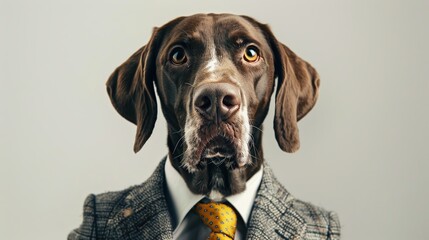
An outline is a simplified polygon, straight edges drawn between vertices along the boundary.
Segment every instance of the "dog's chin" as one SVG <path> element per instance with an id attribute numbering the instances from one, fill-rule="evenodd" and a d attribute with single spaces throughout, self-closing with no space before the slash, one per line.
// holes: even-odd
<path id="1" fill-rule="evenodd" d="M 225 197 L 231 195 L 244 191 L 245 187 L 246 177 L 245 171 L 243 167 L 238 167 L 234 158 L 220 158 L 217 157 L 213 158 L 206 158 L 201 160 L 197 171 L 192 174 L 190 185 L 191 189 L 194 192 L 208 196 L 211 199 L 215 201 L 219 201 Z"/>
<path id="2" fill-rule="evenodd" d="M 211 199 L 218 202 L 227 196 L 241 192 L 245 189 L 246 176 L 244 164 L 240 164 L 239 152 L 234 144 L 224 137 L 215 137 L 207 143 L 201 151 L 202 153 L 196 168 L 197 170 L 190 173 L 189 186 L 193 192 L 206 195 Z"/>

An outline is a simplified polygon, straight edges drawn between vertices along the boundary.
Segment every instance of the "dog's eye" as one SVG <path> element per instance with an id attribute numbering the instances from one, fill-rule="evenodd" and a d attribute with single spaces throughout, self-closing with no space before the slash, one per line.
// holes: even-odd
<path id="1" fill-rule="evenodd" d="M 187 62 L 187 59 L 185 51 L 182 47 L 176 47 L 171 51 L 170 56 L 170 62 L 172 62 L 174 64 L 179 65 L 183 64 Z"/>
<path id="2" fill-rule="evenodd" d="M 253 46 L 248 46 L 245 51 L 243 56 L 245 61 L 250 62 L 254 62 L 258 61 L 260 56 L 259 55 L 258 50 L 257 48 Z"/>

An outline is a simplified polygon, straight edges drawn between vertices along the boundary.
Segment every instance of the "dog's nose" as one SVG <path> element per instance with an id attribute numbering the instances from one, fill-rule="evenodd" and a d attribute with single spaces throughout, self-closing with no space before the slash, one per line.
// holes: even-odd
<path id="1" fill-rule="evenodd" d="M 240 96 L 240 92 L 238 88 L 234 85 L 227 83 L 208 83 L 198 87 L 195 91 L 193 104 L 195 108 L 201 115 L 209 120 L 216 121 L 224 121 L 228 119 L 232 116 L 239 110 L 241 103 Z"/>

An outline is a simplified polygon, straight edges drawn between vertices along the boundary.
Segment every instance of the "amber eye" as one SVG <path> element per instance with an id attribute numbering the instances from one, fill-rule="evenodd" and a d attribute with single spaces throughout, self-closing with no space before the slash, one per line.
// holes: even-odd
<path id="1" fill-rule="evenodd" d="M 180 65 L 186 63 L 187 61 L 187 59 L 185 51 L 182 47 L 176 47 L 171 51 L 170 56 L 170 61 L 174 64 Z"/>
<path id="2" fill-rule="evenodd" d="M 248 46 L 245 51 L 243 56 L 245 61 L 250 62 L 255 62 L 260 59 L 258 58 L 260 57 L 257 48 L 253 46 Z"/>

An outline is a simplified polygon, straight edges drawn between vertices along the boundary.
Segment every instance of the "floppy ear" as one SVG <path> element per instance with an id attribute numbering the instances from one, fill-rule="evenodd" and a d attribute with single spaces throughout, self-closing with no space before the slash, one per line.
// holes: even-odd
<path id="1" fill-rule="evenodd" d="M 281 149 L 284 151 L 292 153 L 298 150 L 300 146 L 299 133 L 297 122 L 307 114 L 312 109 L 316 102 L 318 95 L 318 90 L 320 83 L 319 75 L 311 65 L 299 57 L 287 47 L 283 44 L 276 40 L 274 36 L 268 27 L 264 24 L 263 29 L 269 41 L 274 55 L 275 73 L 278 80 L 276 94 L 275 111 L 274 126 L 276 139 Z"/>
<path id="2" fill-rule="evenodd" d="M 143 146 L 150 136 L 153 130 L 157 116 L 157 107 L 156 98 L 154 90 L 155 72 L 155 60 L 159 46 L 159 38 L 157 29 L 154 29 L 153 34 L 148 44 L 142 47 L 112 73 L 106 84 L 108 93 L 113 105 L 120 115 L 131 122 L 137 125 L 137 129 L 134 147 L 134 152 L 138 152 Z"/>

